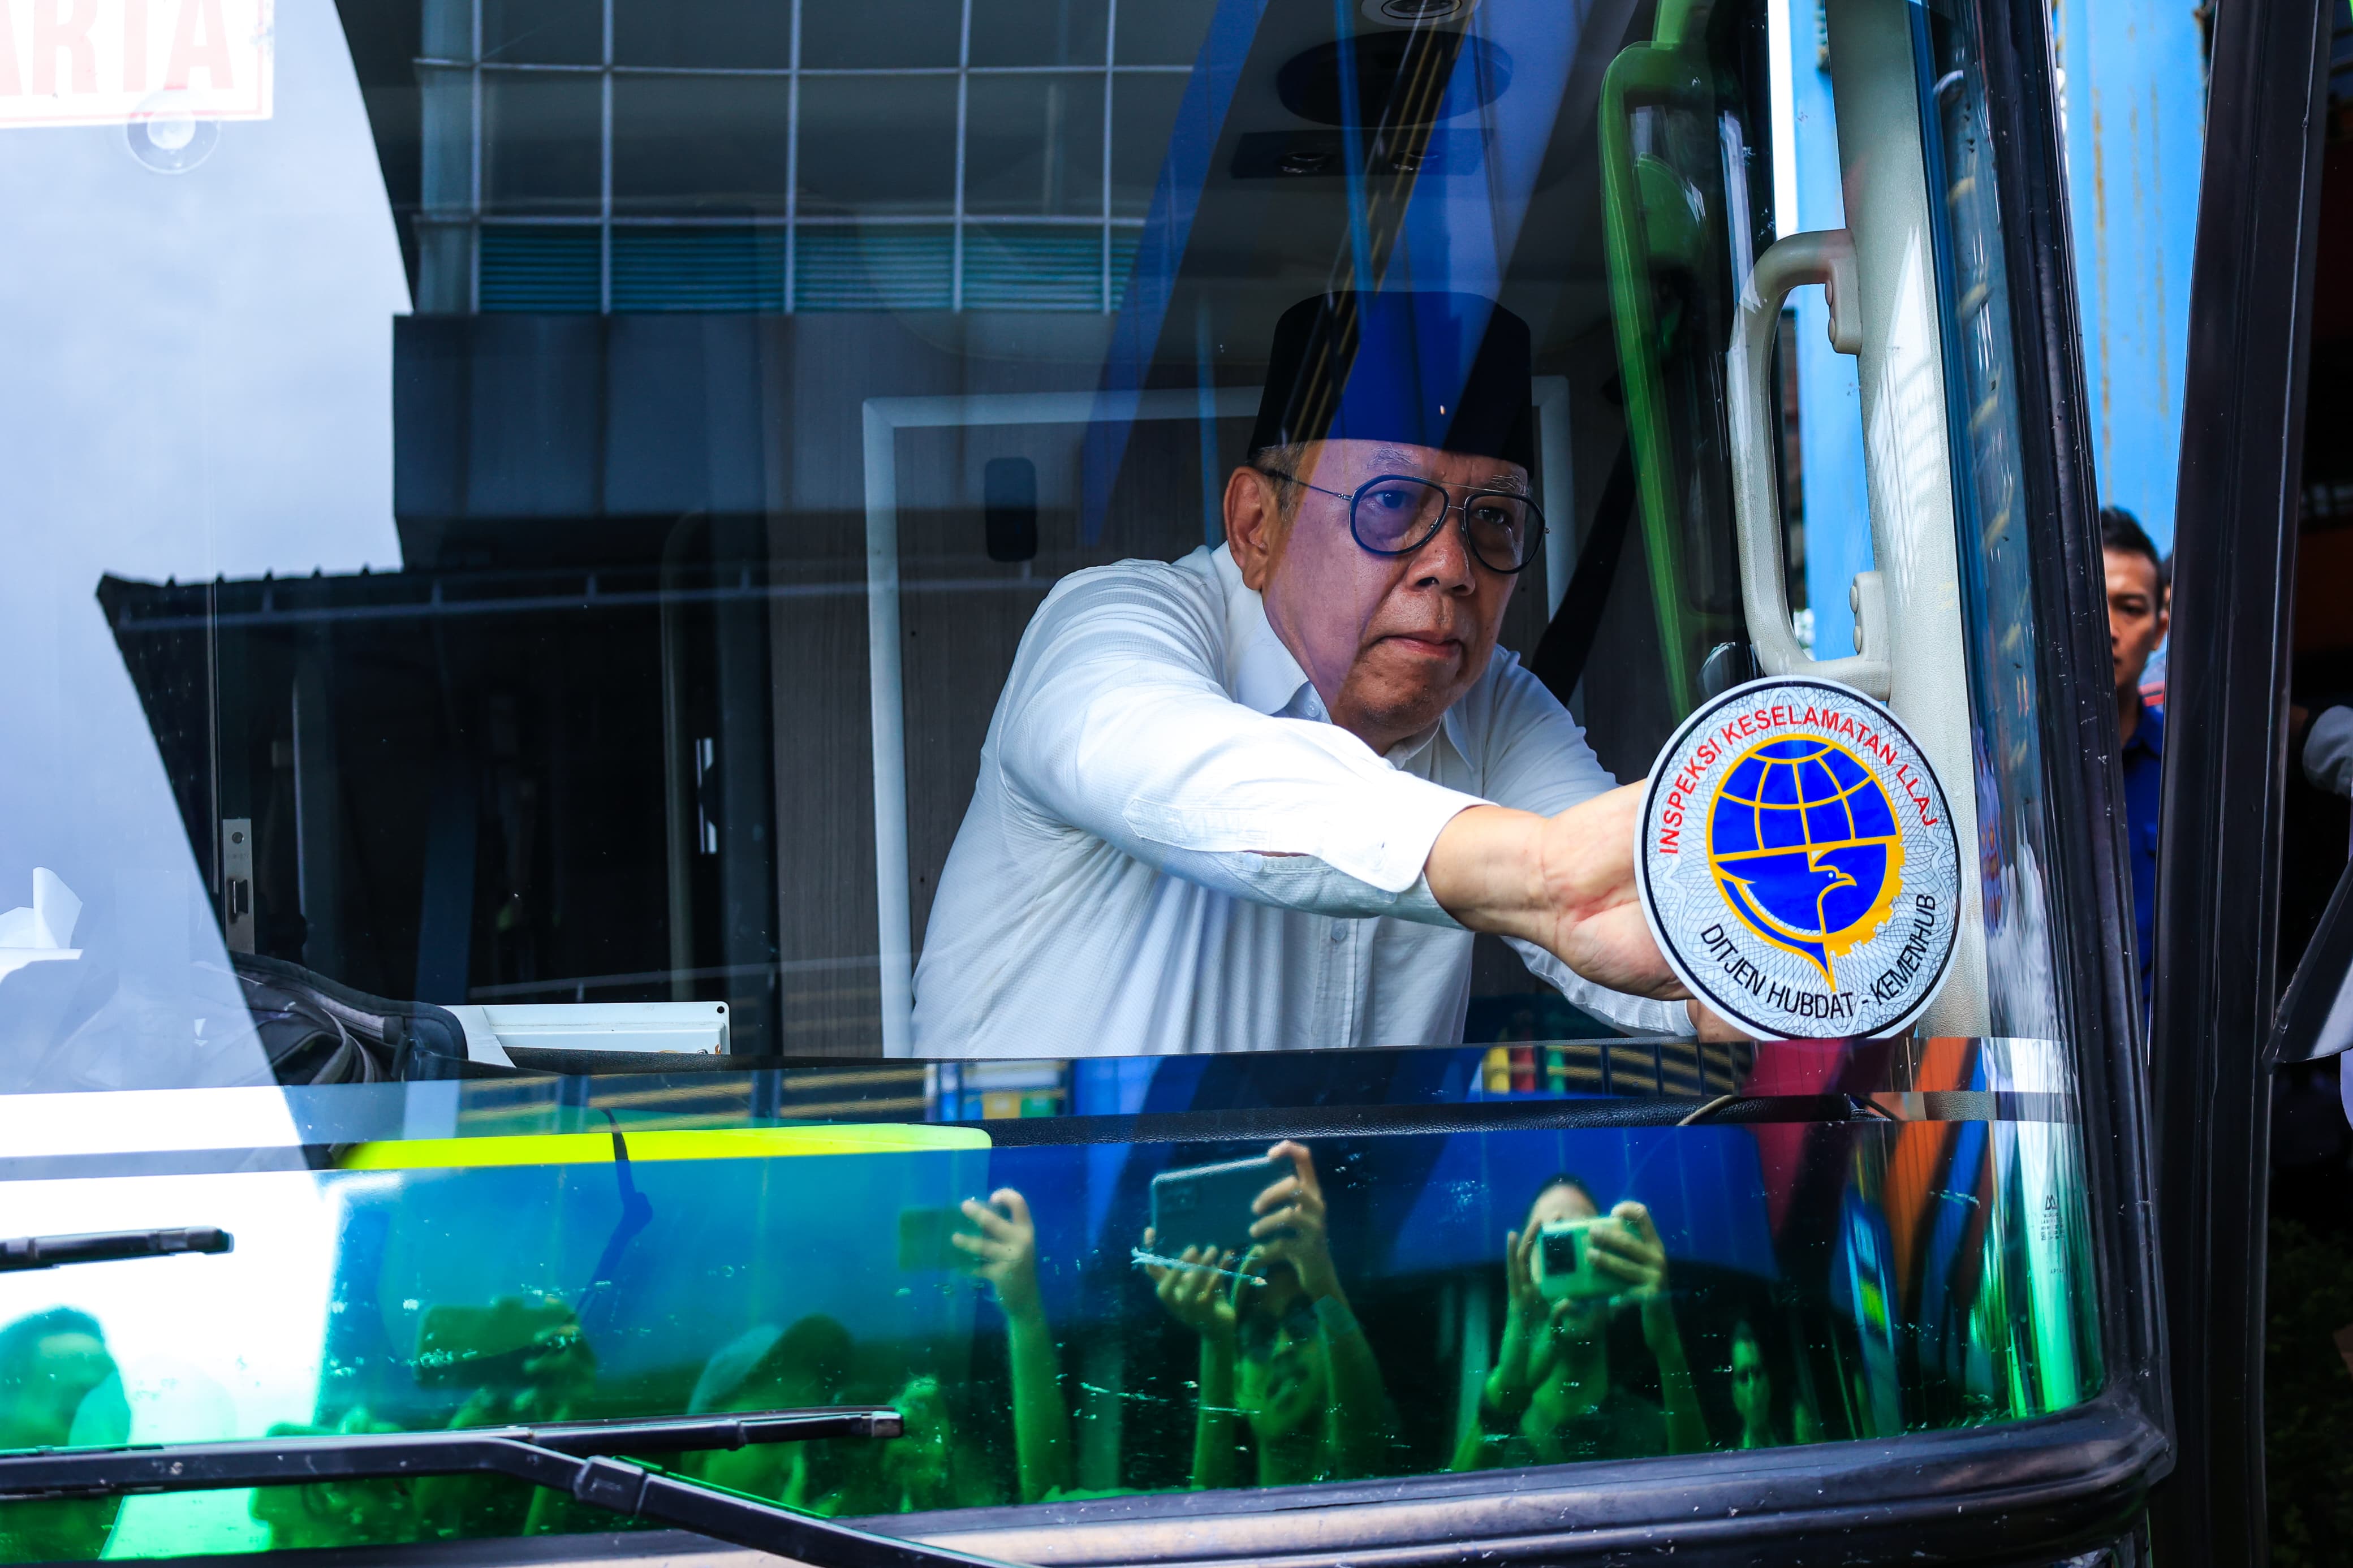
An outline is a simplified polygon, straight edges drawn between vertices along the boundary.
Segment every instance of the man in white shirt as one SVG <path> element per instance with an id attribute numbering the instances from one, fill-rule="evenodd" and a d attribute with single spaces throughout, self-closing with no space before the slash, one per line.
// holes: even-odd
<path id="1" fill-rule="evenodd" d="M 1690 1032 L 1690 1019 L 1635 900 L 1633 786 L 1618 790 L 1558 700 L 1494 642 L 1519 570 L 1539 551 L 1544 521 L 1531 500 L 1530 342 L 1525 323 L 1488 300 L 1451 293 L 1322 296 L 1292 308 L 1279 323 L 1250 461 L 1230 475 L 1223 500 L 1228 545 L 1170 563 L 1138 560 L 1075 574 L 1055 585 L 1026 632 L 986 739 L 976 795 L 945 864 L 915 978 L 915 1054 L 931 1057 L 1060 1057 L 1461 1042 L 1475 931 L 1504 935 L 1534 971 L 1583 1006 L 1642 1033 Z"/>

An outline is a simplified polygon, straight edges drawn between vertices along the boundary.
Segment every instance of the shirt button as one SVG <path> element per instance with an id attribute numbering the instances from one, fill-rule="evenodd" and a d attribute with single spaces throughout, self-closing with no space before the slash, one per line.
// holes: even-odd
<path id="1" fill-rule="evenodd" d="M 1335 943 L 1345 941 L 1346 932 L 1345 926 L 1335 922 L 1331 932 L 1331 938 Z"/>

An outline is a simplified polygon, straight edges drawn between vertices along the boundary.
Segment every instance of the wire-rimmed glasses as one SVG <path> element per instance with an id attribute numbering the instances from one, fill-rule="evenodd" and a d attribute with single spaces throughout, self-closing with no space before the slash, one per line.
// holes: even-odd
<path id="1" fill-rule="evenodd" d="M 1447 487 L 1416 476 L 1381 475 L 1367 481 L 1352 493 L 1332 490 L 1275 469 L 1259 468 L 1259 472 L 1350 503 L 1350 529 L 1358 546 L 1378 556 L 1404 556 L 1419 550 L 1436 535 L 1451 513 L 1459 513 L 1470 552 L 1487 568 L 1503 574 L 1515 574 L 1529 565 L 1543 538 L 1545 524 L 1540 509 L 1528 496 L 1509 490 L 1473 489 L 1457 505 Z"/>

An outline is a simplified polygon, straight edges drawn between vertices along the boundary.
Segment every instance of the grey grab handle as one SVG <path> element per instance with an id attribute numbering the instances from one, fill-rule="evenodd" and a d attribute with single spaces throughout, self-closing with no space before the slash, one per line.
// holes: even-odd
<path id="1" fill-rule="evenodd" d="M 1855 354 L 1862 347 L 1853 243 L 1846 229 L 1786 235 L 1759 256 L 1744 288 L 1726 365 L 1736 525 L 1743 599 L 1749 635 L 1760 666 L 1768 675 L 1817 677 L 1842 682 L 1883 701 L 1889 699 L 1892 671 L 1883 590 L 1877 572 L 1859 573 L 1849 595 L 1857 628 L 1857 655 L 1829 660 L 1811 659 L 1797 641 L 1788 601 L 1781 517 L 1774 481 L 1771 360 L 1783 300 L 1793 289 L 1818 282 L 1827 289 L 1831 344 L 1841 353 Z"/>

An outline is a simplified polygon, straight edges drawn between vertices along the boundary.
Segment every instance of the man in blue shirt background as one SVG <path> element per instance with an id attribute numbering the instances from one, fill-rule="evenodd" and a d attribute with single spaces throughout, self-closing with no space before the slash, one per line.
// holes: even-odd
<path id="1" fill-rule="evenodd" d="M 2140 683 L 2150 656 L 2165 639 L 2168 620 L 2164 569 L 2158 552 L 2131 512 L 2109 506 L 2101 512 L 2106 596 L 2116 688 L 2140 988 L 2144 1007 L 2148 1004 L 2152 984 L 2153 929 L 2164 731 L 2164 708 L 2145 699 Z"/>

